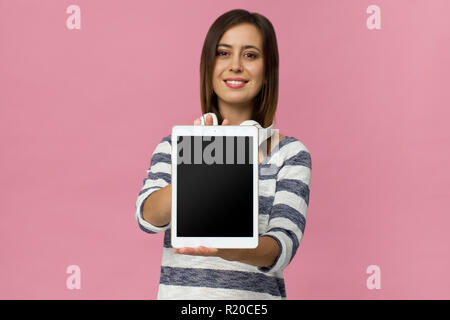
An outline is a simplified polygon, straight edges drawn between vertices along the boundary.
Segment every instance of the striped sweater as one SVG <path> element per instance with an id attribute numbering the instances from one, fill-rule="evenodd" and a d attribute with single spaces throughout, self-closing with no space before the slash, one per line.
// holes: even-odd
<path id="1" fill-rule="evenodd" d="M 279 144 L 259 165 L 259 235 L 270 236 L 279 243 L 280 253 L 271 267 L 259 267 L 215 257 L 193 256 L 173 253 L 171 245 L 170 223 L 163 227 L 157 227 L 142 218 L 142 210 L 145 199 L 151 194 L 171 183 L 171 134 L 162 139 L 153 152 L 147 177 L 143 181 L 143 186 L 138 195 L 136 206 L 136 219 L 140 228 L 150 234 L 165 232 L 164 238 L 158 299 L 215 299 L 219 300 L 232 299 L 286 299 L 285 283 L 282 272 L 295 256 L 304 232 L 310 191 L 311 159 L 309 151 L 300 141 L 293 137 L 286 136 Z"/>

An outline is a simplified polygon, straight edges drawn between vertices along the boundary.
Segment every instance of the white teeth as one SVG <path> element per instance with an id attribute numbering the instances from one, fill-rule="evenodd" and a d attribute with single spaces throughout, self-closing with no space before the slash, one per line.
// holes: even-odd
<path id="1" fill-rule="evenodd" d="M 228 81 L 228 80 L 225 82 L 235 85 L 237 85 L 245 83 L 246 82 L 240 81 Z"/>

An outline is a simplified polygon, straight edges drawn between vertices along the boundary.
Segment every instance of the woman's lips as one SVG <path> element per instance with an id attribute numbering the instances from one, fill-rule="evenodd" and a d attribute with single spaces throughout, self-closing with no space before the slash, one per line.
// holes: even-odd
<path id="1" fill-rule="evenodd" d="M 244 82 L 239 84 L 235 84 L 228 82 L 224 80 L 225 83 L 228 87 L 236 89 L 241 88 L 245 86 L 247 82 Z"/>

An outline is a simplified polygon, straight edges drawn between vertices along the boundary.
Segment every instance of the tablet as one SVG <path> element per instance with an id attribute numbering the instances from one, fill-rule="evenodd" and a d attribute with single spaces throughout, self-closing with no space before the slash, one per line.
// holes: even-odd
<path id="1" fill-rule="evenodd" d="M 172 127 L 172 200 L 171 223 L 171 243 L 174 248 L 203 246 L 214 248 L 256 248 L 258 244 L 258 133 L 258 128 L 251 125 L 203 126 L 181 126 Z"/>

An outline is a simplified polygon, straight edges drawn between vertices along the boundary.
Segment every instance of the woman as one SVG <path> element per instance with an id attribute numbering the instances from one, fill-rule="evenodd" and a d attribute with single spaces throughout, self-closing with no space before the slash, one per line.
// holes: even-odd
<path id="1" fill-rule="evenodd" d="M 282 272 L 295 255 L 304 231 L 306 215 L 308 206 L 311 169 L 311 159 L 308 149 L 296 138 L 279 134 L 279 142 L 269 138 L 260 149 L 259 165 L 260 169 L 259 194 L 259 243 L 256 249 L 238 249 L 192 248 L 172 249 L 170 242 L 171 189 L 171 135 L 164 137 L 153 152 L 148 174 L 136 203 L 136 218 L 141 229 L 149 233 L 165 232 L 160 283 L 158 293 L 158 299 L 287 299 Z M 276 38 L 272 24 L 263 16 L 243 10 L 232 10 L 219 17 L 212 25 L 205 39 L 201 59 L 201 92 L 202 114 L 214 113 L 220 125 L 238 125 L 247 120 L 256 120 L 264 129 L 273 124 L 278 95 L 278 52 Z M 212 125 L 214 119 L 208 114 L 205 124 Z M 263 170 L 269 167 L 276 169 L 267 174 L 261 174 Z M 200 119 L 195 119 L 194 124 L 200 125 Z"/>

